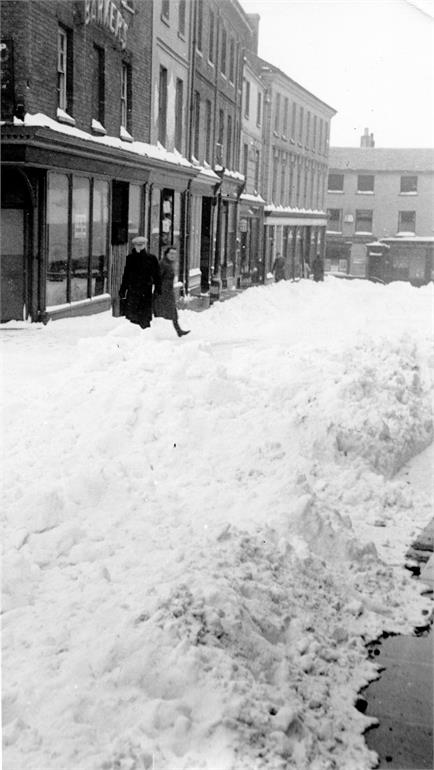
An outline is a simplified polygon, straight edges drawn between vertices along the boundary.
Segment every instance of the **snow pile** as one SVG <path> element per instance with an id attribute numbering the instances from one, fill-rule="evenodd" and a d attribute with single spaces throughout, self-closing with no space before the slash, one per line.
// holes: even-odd
<path id="1" fill-rule="evenodd" d="M 4 424 L 6 429 L 3 605 L 5 762 L 9 768 L 103 770 L 190 770 L 365 769 L 375 765 L 375 754 L 367 749 L 361 733 L 371 721 L 353 707 L 357 692 L 377 671 L 366 655 L 365 642 L 383 631 L 409 631 L 429 604 L 402 566 L 406 548 L 432 515 L 429 496 L 395 473 L 412 457 L 432 443 L 432 347 L 429 333 L 433 291 L 400 284 L 386 286 L 329 279 L 321 286 L 308 281 L 254 288 L 199 315 L 183 310 L 181 323 L 193 332 L 180 342 L 169 323 L 157 318 L 146 332 L 108 314 L 56 322 L 45 327 L 9 323 L 2 327 L 6 363 Z"/>

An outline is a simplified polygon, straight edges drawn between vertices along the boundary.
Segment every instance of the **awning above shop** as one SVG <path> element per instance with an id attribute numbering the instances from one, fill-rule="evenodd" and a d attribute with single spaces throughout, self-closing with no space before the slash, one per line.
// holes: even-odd
<path id="1" fill-rule="evenodd" d="M 245 180 L 243 176 L 237 172 L 232 172 L 224 168 L 216 167 L 216 173 L 221 181 L 220 193 L 224 199 L 231 199 L 235 201 L 238 200 L 245 186 Z"/>
<path id="2" fill-rule="evenodd" d="M 126 181 L 147 182 L 150 171 L 148 159 L 119 149 L 81 139 L 54 131 L 46 127 L 8 126 L 1 126 L 2 164 L 25 165 L 50 169 L 61 169 L 71 171 L 82 171 L 98 174 L 102 174 Z"/>
<path id="3" fill-rule="evenodd" d="M 190 190 L 193 194 L 211 197 L 215 194 L 216 186 L 220 184 L 220 177 L 209 168 L 199 167 L 195 166 L 195 169 L 199 172 L 192 182 Z"/>
<path id="4" fill-rule="evenodd" d="M 182 158 L 178 164 L 170 159 L 174 154 L 168 154 L 168 159 L 163 158 L 165 150 L 160 153 L 162 157 L 133 151 L 126 145 L 125 149 L 115 145 L 56 130 L 46 125 L 2 125 L 1 132 L 2 163 L 71 171 L 80 171 L 109 176 L 122 181 L 142 183 L 150 182 L 182 192 L 188 187 L 189 182 L 198 175 L 199 170 Z M 136 143 L 137 146 L 149 146 Z"/>
<path id="5" fill-rule="evenodd" d="M 277 209 L 269 210 L 265 209 L 265 217 L 264 222 L 265 226 L 310 226 L 325 227 L 327 224 L 327 218 L 326 214 L 322 212 L 300 211 L 291 211 L 283 209 L 280 211 Z"/>

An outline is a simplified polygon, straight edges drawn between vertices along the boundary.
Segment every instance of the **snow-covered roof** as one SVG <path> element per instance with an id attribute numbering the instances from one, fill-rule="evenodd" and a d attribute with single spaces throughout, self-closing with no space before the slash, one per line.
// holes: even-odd
<path id="1" fill-rule="evenodd" d="M 338 171 L 364 171 L 368 172 L 383 171 L 408 173 L 415 172 L 434 172 L 434 148 L 371 148 L 329 147 L 329 172 Z"/>
<path id="2" fill-rule="evenodd" d="M 261 195 L 257 194 L 256 195 L 247 193 L 243 193 L 240 197 L 240 200 L 247 202 L 256 203 L 261 203 L 259 204 L 265 203 L 265 201 L 262 197 Z"/>
<path id="3" fill-rule="evenodd" d="M 125 141 L 117 137 L 105 135 L 96 136 L 69 124 L 59 122 L 42 113 L 38 113 L 34 114 L 26 113 L 23 121 L 14 118 L 14 126 L 37 127 L 45 127 L 62 134 L 92 142 L 96 144 L 114 148 L 125 151 L 148 158 L 166 162 L 178 167 L 180 166 L 193 169 L 193 165 L 182 155 L 177 150 L 171 151 L 167 150 L 160 144 L 155 145 L 138 141 Z"/>
<path id="4" fill-rule="evenodd" d="M 265 207 L 265 213 L 276 213 L 291 214 L 304 215 L 302 214 L 311 215 L 318 215 L 325 216 L 326 212 L 319 210 L 310 209 L 294 207 L 286 207 L 279 205 L 270 204 Z"/>

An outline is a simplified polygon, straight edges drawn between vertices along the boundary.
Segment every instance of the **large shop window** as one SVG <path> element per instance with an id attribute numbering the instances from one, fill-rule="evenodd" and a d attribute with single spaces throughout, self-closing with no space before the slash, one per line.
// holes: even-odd
<path id="1" fill-rule="evenodd" d="M 46 306 L 51 307 L 97 296 L 107 291 L 108 219 L 108 183 L 102 180 L 95 180 L 87 177 L 54 173 L 49 175 L 47 209 L 48 256 L 46 296 Z"/>
<path id="2" fill-rule="evenodd" d="M 107 280 L 107 263 L 108 239 L 109 203 L 109 186 L 107 182 L 100 180 L 94 180 L 93 199 L 92 240 L 91 263 L 91 290 L 92 296 L 98 296 L 108 291 Z"/>
<path id="3" fill-rule="evenodd" d="M 73 177 L 72 214 L 71 262 L 71 301 L 78 301 L 87 298 L 88 294 L 89 236 L 89 214 L 90 192 L 90 180 L 87 178 L 77 177 Z"/>
<path id="4" fill-rule="evenodd" d="M 69 193 L 69 180 L 66 175 L 56 174 L 50 174 L 49 180 L 47 212 L 48 248 L 47 283 L 46 305 L 53 306 L 67 302 L 68 292 L 68 271 Z"/>

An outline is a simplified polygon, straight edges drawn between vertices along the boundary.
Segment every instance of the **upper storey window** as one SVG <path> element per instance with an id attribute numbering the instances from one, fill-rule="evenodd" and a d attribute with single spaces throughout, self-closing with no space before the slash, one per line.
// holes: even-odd
<path id="1" fill-rule="evenodd" d="M 343 192 L 344 188 L 344 174 L 336 174 L 332 173 L 328 175 L 328 191 L 333 192 Z"/>
<path id="2" fill-rule="evenodd" d="M 417 193 L 417 176 L 401 176 L 400 185 L 400 193 Z"/>
<path id="3" fill-rule="evenodd" d="M 357 191 L 364 193 L 374 193 L 374 175 L 358 175 L 357 180 Z"/>
<path id="4" fill-rule="evenodd" d="M 66 113 L 72 115 L 72 36 L 70 31 L 59 25 L 58 30 L 57 70 L 58 108 Z"/>

